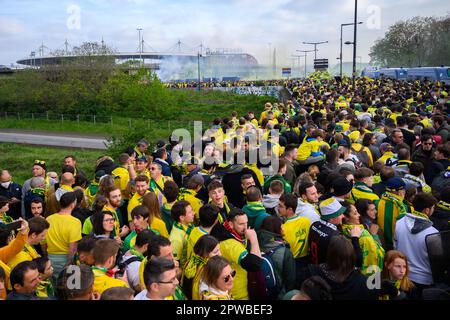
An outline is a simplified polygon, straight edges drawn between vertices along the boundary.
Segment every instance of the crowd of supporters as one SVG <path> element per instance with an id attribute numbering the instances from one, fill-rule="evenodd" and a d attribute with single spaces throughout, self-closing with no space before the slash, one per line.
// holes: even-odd
<path id="1" fill-rule="evenodd" d="M 215 118 L 199 139 L 188 145 L 173 135 L 166 141 L 157 141 L 154 150 L 144 138 L 123 152 L 117 159 L 101 155 L 93 165 L 95 176 L 89 178 L 78 168 L 76 158 L 70 154 L 62 160 L 62 168 L 47 168 L 45 159 L 30 163 L 32 177 L 19 186 L 6 167 L 1 172 L 0 201 L 0 299 L 126 300 L 356 300 L 449 299 L 450 167 L 449 85 L 441 82 L 356 78 L 355 82 L 345 79 L 270 81 L 271 85 L 284 85 L 292 95 L 291 100 L 273 104 L 267 102 L 261 114 L 230 112 L 230 117 Z M 79 277 L 79 287 L 71 286 L 74 275 Z M 243 83 L 219 83 L 220 86 L 250 85 Z"/>

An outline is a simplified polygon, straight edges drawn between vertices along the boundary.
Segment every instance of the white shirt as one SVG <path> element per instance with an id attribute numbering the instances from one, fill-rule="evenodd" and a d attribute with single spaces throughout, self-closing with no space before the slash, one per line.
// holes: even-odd
<path id="1" fill-rule="evenodd" d="M 134 300 L 152 300 L 146 296 L 148 292 L 145 288 L 144 290 L 137 294 L 134 298 Z"/>

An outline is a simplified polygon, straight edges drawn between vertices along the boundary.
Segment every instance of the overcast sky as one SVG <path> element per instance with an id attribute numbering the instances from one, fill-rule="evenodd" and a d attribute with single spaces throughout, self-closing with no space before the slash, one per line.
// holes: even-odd
<path id="1" fill-rule="evenodd" d="M 31 51 L 37 51 L 42 42 L 51 50 L 64 48 L 65 38 L 72 45 L 78 45 L 85 41 L 101 41 L 102 36 L 107 44 L 120 51 L 138 51 L 138 27 L 143 28 L 143 35 L 146 46 L 145 51 L 157 50 L 162 51 L 174 46 L 179 39 L 188 46 L 195 47 L 203 43 L 206 48 L 239 48 L 255 56 L 260 63 L 268 63 L 270 49 L 277 48 L 277 65 L 291 66 L 291 55 L 300 53 L 295 50 L 305 50 L 313 48 L 300 42 L 329 41 L 329 43 L 319 46 L 318 58 L 328 58 L 333 65 L 339 54 L 340 23 L 353 23 L 354 0 L 307 0 L 292 1 L 288 0 L 171 0 L 167 1 L 153 0 L 85 0 L 81 1 L 51 0 L 0 0 L 0 64 L 8 65 L 30 55 Z M 358 5 L 358 20 L 364 22 L 358 29 L 358 54 L 364 63 L 369 61 L 368 53 L 375 40 L 382 37 L 390 25 L 397 21 L 417 16 L 440 16 L 450 12 L 450 1 L 436 0 L 359 0 Z M 352 26 L 344 27 L 344 41 L 353 41 Z M 351 61 L 352 55 L 351 46 L 344 46 L 344 61 Z"/>

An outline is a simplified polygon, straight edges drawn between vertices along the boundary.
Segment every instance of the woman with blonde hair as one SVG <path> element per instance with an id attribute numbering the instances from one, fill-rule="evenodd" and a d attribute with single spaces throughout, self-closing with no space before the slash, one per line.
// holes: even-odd
<path id="1" fill-rule="evenodd" d="M 149 192 L 143 196 L 142 205 L 146 206 L 149 211 L 149 216 L 148 221 L 151 228 L 158 231 L 163 237 L 169 238 L 169 235 L 166 226 L 165 222 L 161 218 L 160 207 L 157 195 L 153 192 Z"/>
<path id="2" fill-rule="evenodd" d="M 386 253 L 384 260 L 383 278 L 394 283 L 396 288 L 399 290 L 399 295 L 396 297 L 392 297 L 384 296 L 383 299 L 396 299 L 394 300 L 403 299 L 419 299 L 419 294 L 417 289 L 413 283 L 408 276 L 410 271 L 408 262 L 407 258 L 401 251 L 395 250 L 391 250 Z"/>

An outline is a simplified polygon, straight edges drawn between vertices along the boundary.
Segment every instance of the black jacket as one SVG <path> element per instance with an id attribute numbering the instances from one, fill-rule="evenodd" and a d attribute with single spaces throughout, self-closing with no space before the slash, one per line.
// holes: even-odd
<path id="1" fill-rule="evenodd" d="M 100 170 L 104 170 L 106 174 L 111 175 L 112 171 L 116 169 L 119 166 L 112 161 L 108 159 L 103 161 L 95 168 L 95 172 L 96 172 Z"/>
<path id="2" fill-rule="evenodd" d="M 302 282 L 312 276 L 319 276 L 325 280 L 331 288 L 331 293 L 333 300 L 377 300 L 379 293 L 379 291 L 375 289 L 372 290 L 367 287 L 367 277 L 363 275 L 357 270 L 353 270 L 347 278 L 347 279 L 340 283 L 334 280 L 332 274 L 327 269 L 326 264 L 322 264 L 320 265 L 310 265 L 306 268 L 303 269 L 302 278 Z"/>
<path id="3" fill-rule="evenodd" d="M 416 136 L 411 132 L 406 129 L 401 128 L 400 130 L 402 131 L 404 139 L 403 138 L 404 142 L 410 147 L 411 151 L 413 147 L 413 144 L 416 140 Z"/>
<path id="4" fill-rule="evenodd" d="M 380 183 L 374 184 L 372 185 L 372 189 L 381 199 L 382 194 L 386 192 L 386 186 L 384 182 L 382 180 Z"/>
<path id="5" fill-rule="evenodd" d="M 425 180 L 427 184 L 431 184 L 436 177 L 442 172 L 446 170 L 449 165 L 450 167 L 450 161 L 447 159 L 444 159 L 440 160 L 434 160 L 427 171 L 425 171 Z"/>
<path id="6" fill-rule="evenodd" d="M 5 197 L 9 199 L 13 198 L 13 197 L 19 200 L 22 200 L 22 186 L 14 182 L 11 182 L 8 188 L 4 188 L 4 187 L 0 185 L 0 195 Z M 10 216 L 14 219 L 18 219 L 21 215 L 21 203 L 20 201 L 13 204 L 10 204 L 8 214 Z"/>
<path id="7" fill-rule="evenodd" d="M 241 184 L 241 177 L 246 174 L 252 175 L 256 185 L 262 192 L 262 188 L 256 175 L 252 170 L 241 165 L 235 165 L 222 177 L 222 183 L 229 202 L 231 202 L 235 207 L 242 208 L 246 203 L 246 201 Z"/>
<path id="8" fill-rule="evenodd" d="M 433 223 L 433 225 L 437 230 L 441 232 L 450 230 L 450 205 L 442 202 L 440 202 L 436 207 L 433 214 L 432 214 L 430 218 Z"/>

